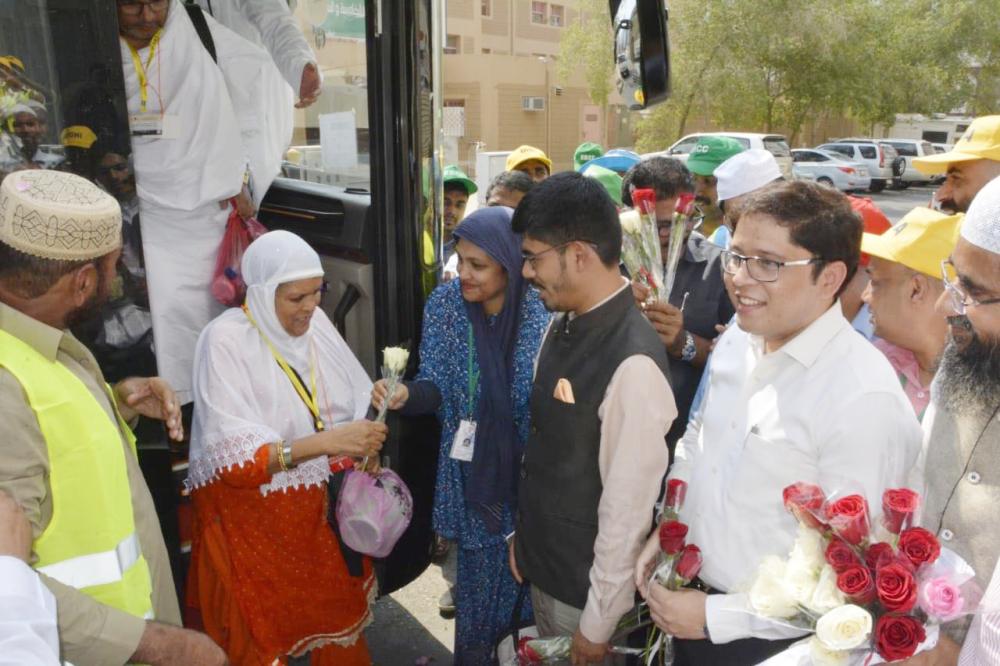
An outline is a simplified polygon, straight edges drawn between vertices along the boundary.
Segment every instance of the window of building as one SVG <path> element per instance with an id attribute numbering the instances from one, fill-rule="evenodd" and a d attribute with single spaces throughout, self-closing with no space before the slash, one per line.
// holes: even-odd
<path id="1" fill-rule="evenodd" d="M 448 34 L 445 41 L 444 50 L 443 48 L 445 54 L 458 54 L 460 51 L 461 40 L 459 35 Z"/>
<path id="2" fill-rule="evenodd" d="M 493 51 L 489 48 L 482 48 L 482 54 L 491 54 L 492 52 Z"/>
<path id="3" fill-rule="evenodd" d="M 549 17 L 549 25 L 556 27 L 561 27 L 565 25 L 565 7 L 561 5 L 552 4 L 550 8 Z"/>
<path id="4" fill-rule="evenodd" d="M 548 23 L 548 2 L 532 1 L 531 18 L 531 22 L 537 24 L 542 24 L 544 25 Z"/>
<path id="5" fill-rule="evenodd" d="M 481 0 L 481 15 L 484 17 L 492 17 L 492 0 Z"/>

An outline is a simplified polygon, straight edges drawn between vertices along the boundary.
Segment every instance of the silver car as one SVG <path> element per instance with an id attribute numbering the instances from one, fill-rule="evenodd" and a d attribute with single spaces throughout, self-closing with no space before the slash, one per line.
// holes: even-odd
<path id="1" fill-rule="evenodd" d="M 843 155 L 835 152 L 819 149 L 796 149 L 791 151 L 793 162 L 793 171 L 796 178 L 814 181 L 843 191 L 866 190 L 871 186 L 871 180 L 867 166 L 861 163 L 845 159 Z"/>

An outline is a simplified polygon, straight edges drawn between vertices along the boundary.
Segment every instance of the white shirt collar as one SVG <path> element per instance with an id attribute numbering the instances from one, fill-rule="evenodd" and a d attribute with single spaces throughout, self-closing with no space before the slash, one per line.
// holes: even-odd
<path id="1" fill-rule="evenodd" d="M 811 367 L 816 361 L 830 340 L 845 326 L 850 326 L 843 314 L 839 298 L 831 307 L 785 344 L 775 353 L 782 353 L 797 361 L 806 368 Z M 761 336 L 750 335 L 750 343 L 758 357 L 764 356 L 765 342 Z"/>

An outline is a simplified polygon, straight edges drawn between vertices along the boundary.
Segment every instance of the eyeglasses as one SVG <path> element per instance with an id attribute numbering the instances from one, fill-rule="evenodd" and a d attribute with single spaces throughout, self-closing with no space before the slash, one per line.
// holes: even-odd
<path id="1" fill-rule="evenodd" d="M 139 16 L 147 7 L 155 12 L 162 12 L 168 5 L 170 0 L 118 0 L 118 6 L 122 13 L 131 16 Z"/>
<path id="2" fill-rule="evenodd" d="M 721 254 L 723 271 L 734 276 L 745 263 L 750 277 L 759 282 L 776 282 L 781 268 L 791 266 L 805 266 L 824 261 L 819 258 L 815 258 L 790 261 L 783 261 L 753 256 L 744 256 L 728 250 L 723 250 Z"/>
<path id="3" fill-rule="evenodd" d="M 583 240 L 575 240 L 562 243 L 537 253 L 522 252 L 522 259 L 530 265 L 534 271 L 537 267 L 537 261 L 544 255 L 554 251 L 561 250 L 565 248 L 574 242 L 580 242 L 592 247 L 596 252 L 598 247 L 595 243 Z"/>
<path id="4" fill-rule="evenodd" d="M 941 261 L 942 273 L 942 278 L 944 283 L 945 289 L 949 296 L 953 311 L 959 315 L 965 315 L 968 308 L 998 303 L 1000 303 L 1000 298 L 993 298 L 979 301 L 966 294 L 957 284 L 958 280 L 957 272 L 953 264 L 950 260 L 946 259 Z"/>

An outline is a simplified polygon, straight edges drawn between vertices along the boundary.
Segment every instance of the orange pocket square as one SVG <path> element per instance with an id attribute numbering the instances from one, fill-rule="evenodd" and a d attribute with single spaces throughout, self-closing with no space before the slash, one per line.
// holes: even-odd
<path id="1" fill-rule="evenodd" d="M 558 380 L 554 393 L 554 398 L 568 404 L 575 404 L 575 400 L 572 387 L 569 381 L 565 377 Z"/>

